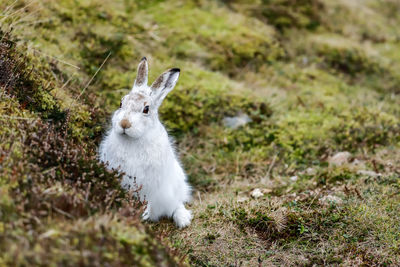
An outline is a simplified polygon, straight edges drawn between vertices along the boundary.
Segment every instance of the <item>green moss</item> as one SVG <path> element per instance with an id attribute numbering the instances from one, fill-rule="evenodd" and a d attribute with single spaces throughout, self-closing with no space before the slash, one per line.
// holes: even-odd
<path id="1" fill-rule="evenodd" d="M 287 208 L 276 209 L 270 206 L 264 207 L 259 206 L 249 210 L 239 208 L 232 213 L 232 219 L 237 223 L 243 227 L 250 227 L 257 231 L 261 238 L 265 239 L 270 242 L 290 243 L 298 239 L 312 234 L 312 232 L 317 232 L 322 224 L 326 228 L 335 227 L 339 220 L 343 218 L 340 210 L 334 205 L 314 213 L 313 211 L 309 212 L 302 209 L 303 205 L 295 201 L 289 203 Z M 337 215 L 334 220 L 333 216 L 336 211 Z"/>
<path id="2" fill-rule="evenodd" d="M 199 68 L 187 67 L 183 72 L 176 88 L 166 99 L 160 109 L 161 116 L 167 127 L 173 130 L 177 133 L 184 133 L 190 131 L 198 133 L 200 125 L 216 123 L 220 123 L 225 116 L 232 116 L 236 115 L 240 112 L 244 112 L 248 114 L 258 121 L 271 115 L 272 111 L 269 107 L 267 103 L 261 103 L 249 96 L 231 92 L 232 88 L 239 85 L 230 81 L 223 76 L 217 73 L 213 73 Z"/>
<path id="3" fill-rule="evenodd" d="M 251 8 L 252 13 L 256 16 L 277 28 L 278 30 L 282 31 L 288 28 L 305 28 L 311 30 L 315 30 L 320 25 L 322 20 L 321 15 L 324 10 L 324 5 L 322 1 L 316 0 L 303 0 L 299 1 L 291 0 L 261 0 L 255 7 Z M 239 7 L 242 2 L 237 0 Z"/>
<path id="4" fill-rule="evenodd" d="M 332 32 L 338 33 L 348 38 L 359 41 L 366 41 L 375 43 L 379 43 L 396 40 L 399 36 L 399 29 L 395 26 L 399 20 L 399 15 L 391 15 L 395 11 L 398 5 L 395 1 L 385 0 L 383 1 L 351 2 L 335 1 L 324 1 L 326 12 L 323 23 L 327 29 Z"/>
<path id="5" fill-rule="evenodd" d="M 333 38 L 325 39 L 318 38 L 313 42 L 315 51 L 318 56 L 322 57 L 325 62 L 331 67 L 347 74 L 352 75 L 362 72 L 369 74 L 374 73 L 382 73 L 383 71 L 377 59 L 367 55 L 365 51 L 361 47 L 357 47 L 345 41 L 341 40 L 334 40 Z"/>
<path id="6" fill-rule="evenodd" d="M 390 214 L 399 208 L 397 204 L 390 209 L 385 199 L 379 204 L 372 201 L 360 199 L 370 194 L 380 198 L 383 192 L 372 192 L 367 188 L 358 196 L 354 193 L 353 197 L 349 192 L 343 202 L 321 201 L 323 194 L 314 195 L 306 192 L 296 200 L 287 201 L 285 205 L 278 205 L 273 201 L 262 201 L 254 202 L 248 206 L 241 205 L 231 210 L 228 216 L 230 220 L 239 225 L 244 232 L 251 227 L 265 242 L 279 244 L 286 248 L 282 251 L 285 253 L 292 248 L 300 248 L 304 251 L 314 251 L 310 261 L 314 263 L 325 263 L 336 264 L 341 262 L 349 255 L 363 258 L 364 263 L 372 264 L 376 263 L 376 259 L 370 255 L 376 249 L 380 250 L 384 245 L 388 252 L 382 262 L 391 262 L 394 258 L 390 256 L 395 254 L 398 240 L 396 235 L 393 231 L 396 226 L 388 222 Z M 375 236 L 373 247 L 361 245 L 379 232 L 381 227 L 385 228 L 384 235 L 379 237 Z M 336 248 L 326 251 L 314 250 L 324 244 Z M 376 205 L 384 205 L 375 211 Z M 381 216 L 376 216 L 378 212 L 383 212 Z M 279 251 L 273 250 L 272 255 Z M 342 256 L 337 257 L 339 251 Z M 376 186 L 371 184 L 369 188 Z"/>
<path id="7" fill-rule="evenodd" d="M 20 51 L 15 48 L 15 43 L 10 41 L 9 40 L 10 36 L 0 31 L 0 34 L 5 40 L 1 42 L 0 51 L 1 57 L 3 58 L 1 64 L 1 77 L 0 84 L 4 90 L 16 96 L 23 107 L 25 107 L 32 111 L 40 113 L 43 118 L 58 121 L 64 117 L 65 117 L 65 113 L 61 111 L 58 104 L 50 93 L 54 84 L 54 78 L 49 75 L 50 74 L 43 69 L 50 66 L 48 64 L 34 57 L 26 55 L 24 58 Z"/>
<path id="8" fill-rule="evenodd" d="M 255 69 L 266 62 L 271 62 L 282 56 L 282 51 L 275 39 L 273 31 L 266 26 L 255 20 L 249 20 L 238 14 L 232 15 L 224 8 L 214 5 L 208 6 L 204 10 L 196 8 L 196 4 L 190 2 L 183 5 L 167 3 L 163 3 L 155 7 L 150 10 L 155 21 L 164 29 L 165 33 L 161 33 L 165 38 L 163 45 L 171 47 L 174 55 L 195 60 L 200 60 L 207 64 L 214 70 L 221 70 L 233 74 L 238 72 L 238 68 L 247 67 Z M 191 49 L 186 49 L 189 45 Z M 191 38 L 195 35 L 195 39 Z"/>
<path id="9" fill-rule="evenodd" d="M 400 129 L 400 125 L 396 118 L 389 114 L 366 109 L 361 109 L 357 110 L 354 110 L 351 115 L 344 115 L 342 123 L 341 123 L 332 129 L 334 135 L 334 139 L 337 145 L 338 146 L 346 150 L 354 151 L 355 148 L 363 147 L 367 147 L 373 150 L 382 145 L 385 145 L 389 143 L 397 143 L 400 141 L 398 133 Z"/>
<path id="10" fill-rule="evenodd" d="M 48 229 L 41 229 L 40 236 L 29 239 L 29 245 L 18 251 L 16 246 L 11 246 L 6 254 L 0 256 L 2 261 L 8 264 L 31 264 L 44 265 L 59 264 L 67 266 L 76 266 L 77 264 L 92 265 L 100 265 L 104 264 L 115 265 L 123 265 L 152 266 L 162 264 L 166 266 L 173 266 L 172 259 L 168 259 L 161 249 L 160 244 L 151 239 L 144 230 L 140 230 L 136 228 L 135 224 L 127 224 L 121 223 L 121 219 L 108 217 L 103 216 L 79 221 L 74 224 L 67 223 L 69 221 L 62 222 L 58 225 L 53 225 Z M 19 232 L 11 231 L 10 236 L 18 236 Z M 19 254 L 26 257 L 14 257 Z M 30 248 L 35 253 L 29 253 Z"/>

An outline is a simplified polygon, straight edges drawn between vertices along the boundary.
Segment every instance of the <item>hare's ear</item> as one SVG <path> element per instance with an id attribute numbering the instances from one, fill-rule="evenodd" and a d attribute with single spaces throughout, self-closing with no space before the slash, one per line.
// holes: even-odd
<path id="1" fill-rule="evenodd" d="M 144 85 L 147 85 L 148 81 L 148 65 L 146 57 L 143 57 L 140 62 L 138 66 L 137 76 L 135 81 L 134 84 L 133 88 L 138 87 L 140 87 Z"/>
<path id="2" fill-rule="evenodd" d="M 163 100 L 166 96 L 175 86 L 178 80 L 180 73 L 180 69 L 178 68 L 174 68 L 167 71 L 162 74 L 155 80 L 151 86 L 151 90 L 152 90 L 151 94 L 157 106 L 160 106 Z"/>

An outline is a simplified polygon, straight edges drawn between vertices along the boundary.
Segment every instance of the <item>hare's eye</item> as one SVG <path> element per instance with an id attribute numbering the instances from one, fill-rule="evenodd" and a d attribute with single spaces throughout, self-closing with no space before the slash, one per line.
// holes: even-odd
<path id="1" fill-rule="evenodd" d="M 143 110 L 144 115 L 145 114 L 148 114 L 149 110 L 149 106 L 145 106 Z"/>

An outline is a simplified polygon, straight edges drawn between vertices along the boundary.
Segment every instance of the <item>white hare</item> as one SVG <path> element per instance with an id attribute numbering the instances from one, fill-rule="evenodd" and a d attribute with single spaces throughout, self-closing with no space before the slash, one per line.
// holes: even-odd
<path id="1" fill-rule="evenodd" d="M 146 200 L 148 204 L 143 216 L 145 220 L 156 221 L 161 217 L 172 217 L 178 227 L 185 227 L 190 224 L 192 217 L 191 212 L 185 208 L 184 204 L 190 200 L 191 189 L 186 180 L 186 176 L 177 158 L 171 141 L 168 136 L 167 132 L 158 117 L 158 109 L 166 95 L 173 89 L 179 78 L 180 70 L 176 68 L 171 69 L 160 75 L 150 87 L 147 85 L 148 79 L 148 68 L 147 59 L 143 58 L 139 64 L 137 77 L 130 93 L 122 98 L 120 107 L 113 115 L 111 128 L 101 143 L 99 148 L 100 160 L 108 165 L 108 168 L 117 169 L 125 173 L 122 184 L 125 189 L 140 187 L 139 197 L 141 201 Z"/>

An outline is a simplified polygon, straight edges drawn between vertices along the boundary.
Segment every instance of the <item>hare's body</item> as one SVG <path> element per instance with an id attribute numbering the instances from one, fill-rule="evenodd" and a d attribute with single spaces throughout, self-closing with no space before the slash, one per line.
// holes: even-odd
<path id="1" fill-rule="evenodd" d="M 186 182 L 186 178 L 182 168 L 176 158 L 174 151 L 169 142 L 167 133 L 161 123 L 154 131 L 157 138 L 149 140 L 131 140 L 131 138 L 121 135 L 110 130 L 100 147 L 100 160 L 108 163 L 108 168 L 119 169 L 125 173 L 122 183 L 122 186 L 127 189 L 133 189 L 140 186 L 139 196 L 141 201 L 146 200 L 148 203 L 148 208 L 144 217 L 152 221 L 156 221 L 163 216 L 172 217 L 175 211 L 182 208 L 184 203 L 190 200 L 190 189 Z M 190 223 L 191 217 L 189 213 L 175 222 L 180 226 L 185 226 Z"/>
<path id="2" fill-rule="evenodd" d="M 184 203 L 190 201 L 190 187 L 187 183 L 185 174 L 178 160 L 171 142 L 165 129 L 159 120 L 157 110 L 166 94 L 162 97 L 163 90 L 167 89 L 171 90 L 175 84 L 180 73 L 175 69 L 163 74 L 155 83 L 152 87 L 142 86 L 135 86 L 130 94 L 124 97 L 121 108 L 113 114 L 113 125 L 102 142 L 99 151 L 101 161 L 107 163 L 109 168 L 118 169 L 125 174 L 121 185 L 127 189 L 141 188 L 139 192 L 139 197 L 141 201 L 147 200 L 147 208 L 142 218 L 155 221 L 164 216 L 173 218 L 178 227 L 184 227 L 190 224 L 192 214 L 184 207 Z M 140 63 L 146 65 L 146 80 L 147 78 L 147 63 L 145 59 Z M 139 66 L 139 74 L 135 84 L 137 84 L 140 73 L 140 65 Z M 145 108 L 148 112 L 143 114 Z M 174 77 L 177 71 L 178 76 Z"/>

